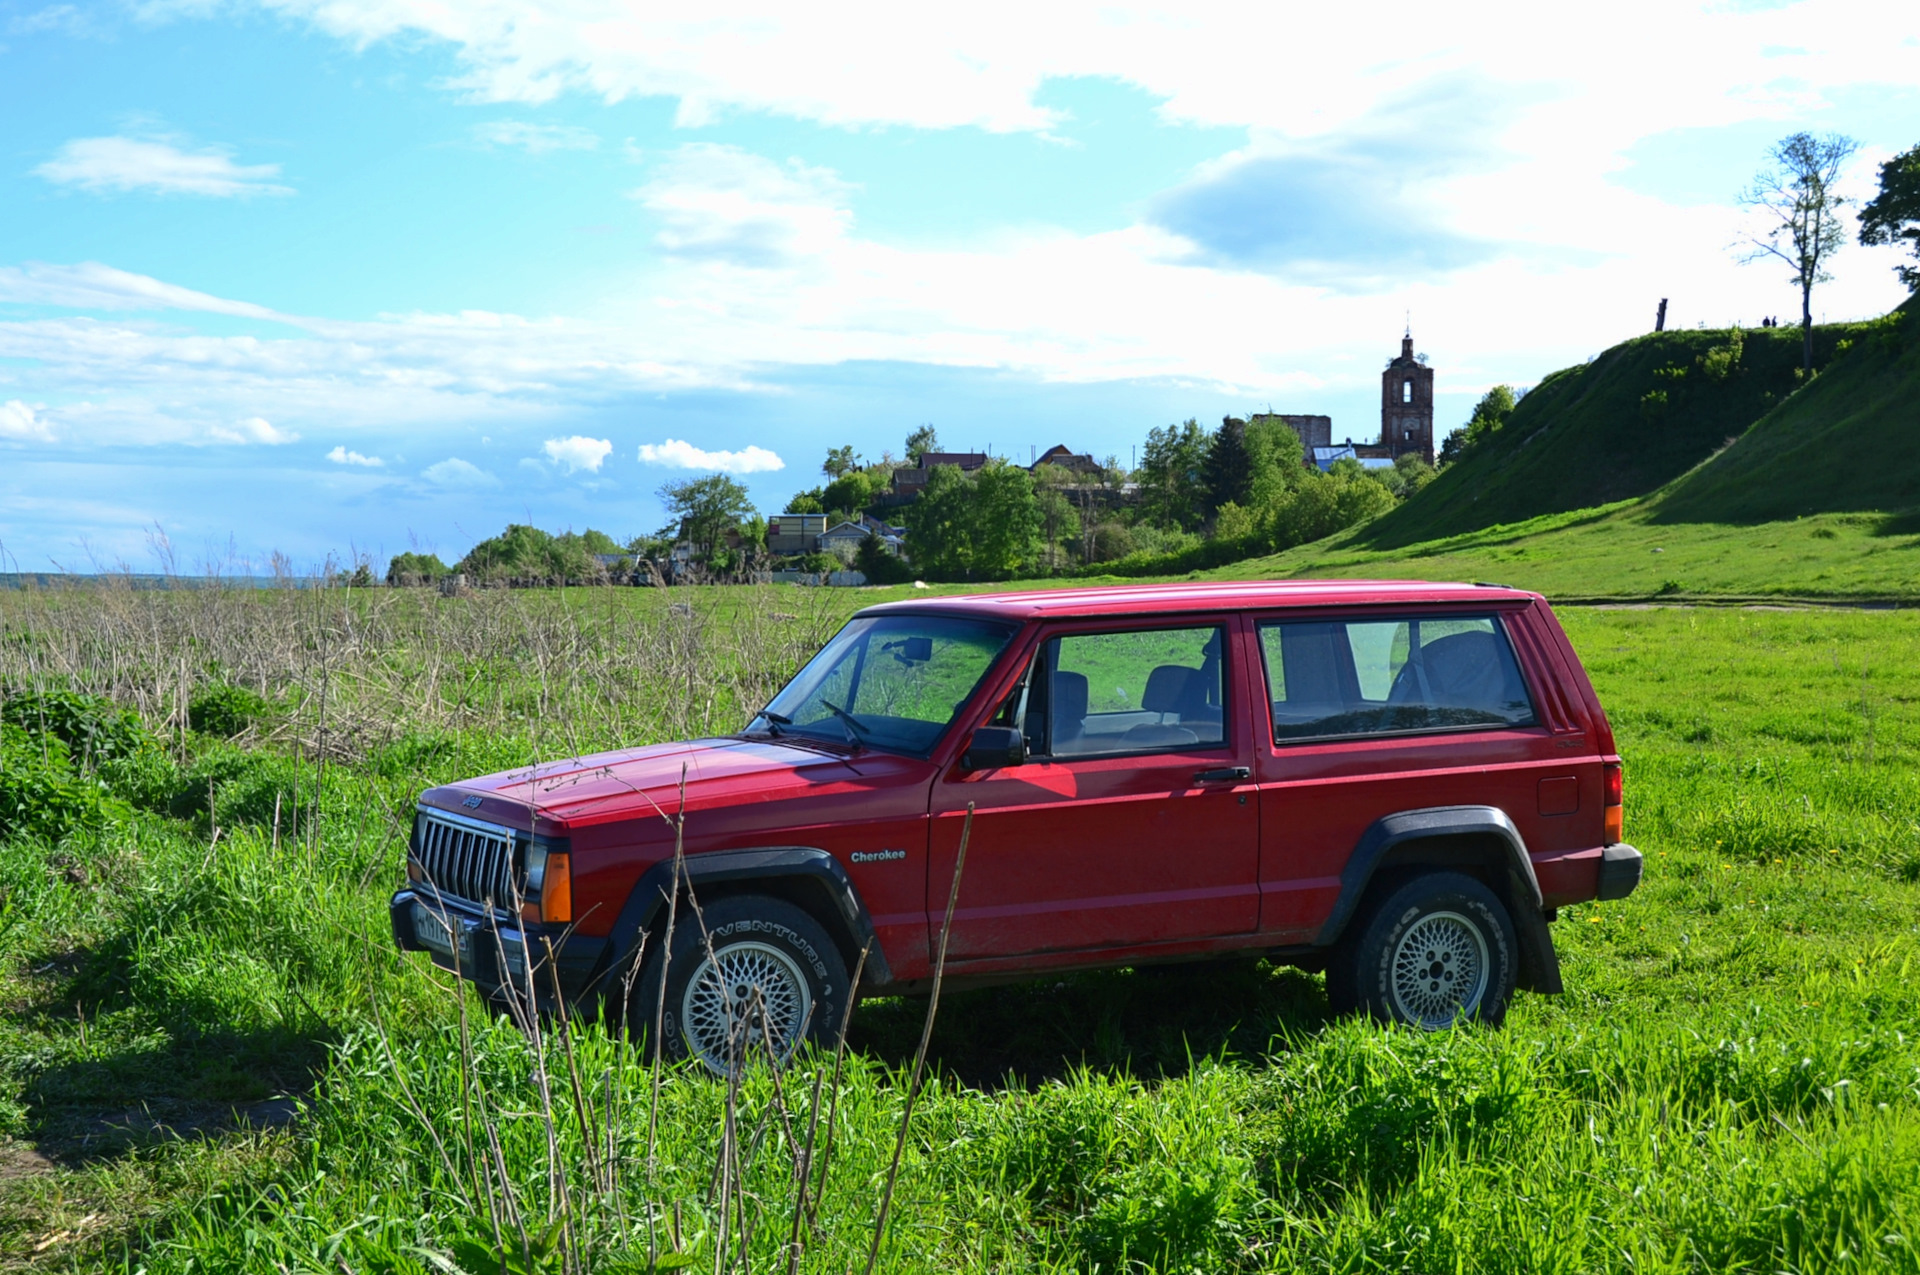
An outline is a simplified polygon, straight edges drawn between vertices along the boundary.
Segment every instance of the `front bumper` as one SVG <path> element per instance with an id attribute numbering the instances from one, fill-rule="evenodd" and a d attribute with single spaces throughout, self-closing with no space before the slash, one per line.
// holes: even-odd
<path id="1" fill-rule="evenodd" d="M 484 915 L 479 909 L 449 900 L 429 899 L 413 889 L 402 889 L 389 901 L 393 938 L 402 951 L 426 951 L 436 964 L 473 982 L 489 997 L 525 1000 L 530 980 L 537 1005 L 544 1011 L 558 1010 L 553 991 L 556 976 L 565 1007 L 578 1007 L 599 993 L 598 983 L 607 943 L 605 938 L 566 933 L 562 926 L 520 923 L 504 917 Z"/>
<path id="2" fill-rule="evenodd" d="M 1641 881 L 1644 857 L 1636 848 L 1622 843 L 1604 847 L 1599 867 L 1597 899 L 1601 901 L 1619 900 L 1631 894 Z"/>

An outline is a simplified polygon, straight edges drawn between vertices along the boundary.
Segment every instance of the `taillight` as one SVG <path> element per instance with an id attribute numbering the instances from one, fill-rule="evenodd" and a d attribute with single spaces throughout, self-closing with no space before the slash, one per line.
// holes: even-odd
<path id="1" fill-rule="evenodd" d="M 1604 841 L 1609 845 L 1619 843 L 1623 838 L 1623 768 L 1620 762 L 1605 763 L 1603 770 L 1603 819 Z"/>

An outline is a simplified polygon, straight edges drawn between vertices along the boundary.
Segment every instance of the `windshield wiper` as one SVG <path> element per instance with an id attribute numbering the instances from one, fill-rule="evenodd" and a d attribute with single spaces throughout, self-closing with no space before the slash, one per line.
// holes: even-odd
<path id="1" fill-rule="evenodd" d="M 766 708 L 757 711 L 750 720 L 749 725 L 755 720 L 763 718 L 769 722 L 769 734 L 775 737 L 781 736 L 781 726 L 792 726 L 792 719 Z"/>
<path id="2" fill-rule="evenodd" d="M 842 722 L 849 730 L 848 734 L 849 742 L 858 747 L 862 746 L 862 740 L 852 732 L 857 731 L 861 735 L 871 734 L 870 729 L 858 721 L 852 714 L 829 701 L 823 698 L 820 702 Z"/>

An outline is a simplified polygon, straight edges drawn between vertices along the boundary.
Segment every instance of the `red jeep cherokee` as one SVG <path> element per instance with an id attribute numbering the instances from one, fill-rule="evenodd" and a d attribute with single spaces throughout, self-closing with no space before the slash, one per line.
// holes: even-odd
<path id="1" fill-rule="evenodd" d="M 950 981 L 1255 953 L 1325 971 L 1332 1007 L 1435 1028 L 1466 1014 L 1497 1021 L 1516 986 L 1552 994 L 1562 987 L 1548 925 L 1561 904 L 1624 897 L 1639 883 L 1642 856 L 1621 840 L 1621 767 L 1607 719 L 1564 632 L 1540 595 L 1485 585 L 1297 581 L 1054 590 L 903 601 L 863 609 L 736 735 L 611 752 L 434 788 L 421 796 L 404 888 L 391 901 L 395 938 L 502 996 L 508 987 L 581 1005 L 632 999 L 632 1022 L 650 1024 L 664 1003 L 664 1048 L 724 1069 L 749 1006 L 759 1015 L 751 1034 L 783 1055 L 802 1037 L 830 1041 L 852 996 L 925 990 L 968 806 L 976 811 L 947 954 Z M 702 907 L 699 922 L 682 901 L 668 960 L 661 961 L 675 838 L 684 775 L 684 876 Z M 861 950 L 869 950 L 859 989 L 847 985 Z"/>

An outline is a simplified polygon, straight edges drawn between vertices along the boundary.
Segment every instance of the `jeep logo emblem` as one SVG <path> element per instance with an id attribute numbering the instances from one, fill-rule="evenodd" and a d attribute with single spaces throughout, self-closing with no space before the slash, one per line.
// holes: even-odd
<path id="1" fill-rule="evenodd" d="M 852 863 L 859 864 L 885 862 L 900 860 L 906 858 L 906 851 L 897 849 L 883 849 L 871 852 L 855 851 L 849 856 Z"/>
<path id="2" fill-rule="evenodd" d="M 461 803 L 467 808 L 472 809 L 476 809 L 480 807 L 482 803 L 482 798 L 478 796 L 469 796 Z"/>

